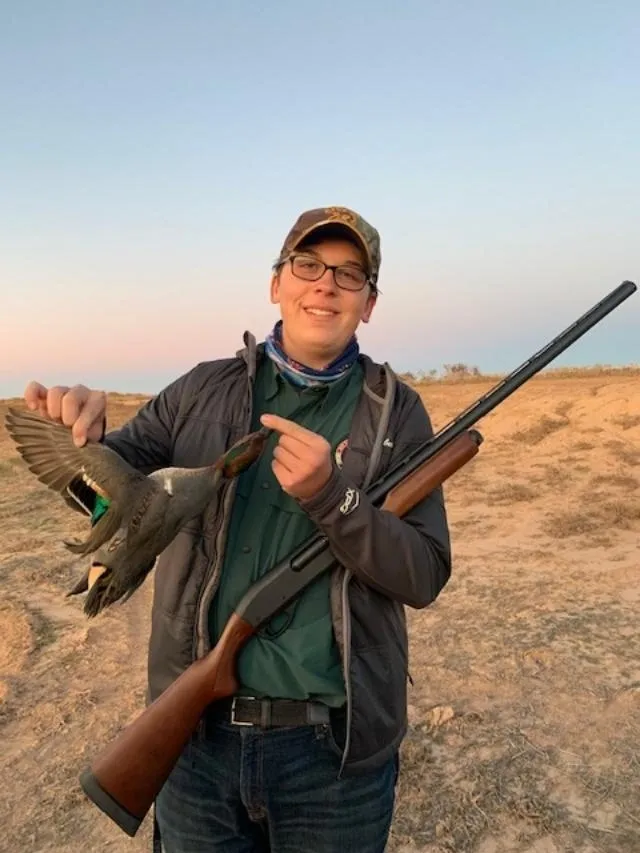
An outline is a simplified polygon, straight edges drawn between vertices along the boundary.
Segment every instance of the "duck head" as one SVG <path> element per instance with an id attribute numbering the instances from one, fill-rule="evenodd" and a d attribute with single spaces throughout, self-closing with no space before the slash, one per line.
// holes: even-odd
<path id="1" fill-rule="evenodd" d="M 262 426 L 260 429 L 244 437 L 232 445 L 220 458 L 216 463 L 214 467 L 221 472 L 225 479 L 235 478 L 257 460 L 263 451 L 267 441 L 274 430 Z"/>

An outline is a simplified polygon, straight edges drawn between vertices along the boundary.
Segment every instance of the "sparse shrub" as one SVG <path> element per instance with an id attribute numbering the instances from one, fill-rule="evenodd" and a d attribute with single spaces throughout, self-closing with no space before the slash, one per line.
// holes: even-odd
<path id="1" fill-rule="evenodd" d="M 619 440 L 609 440 L 605 445 L 610 451 L 614 458 L 624 466 L 629 467 L 634 467 L 640 465 L 640 448 L 632 447 L 624 442 Z"/>
<path id="2" fill-rule="evenodd" d="M 475 366 L 471 367 L 463 363 L 456 363 L 452 364 L 444 364 L 444 377 L 447 378 L 462 379 L 470 377 L 477 377 L 481 375 L 479 368 Z"/>
<path id="3" fill-rule="evenodd" d="M 595 533 L 603 529 L 631 529 L 636 522 L 640 522 L 640 506 L 635 502 L 628 502 L 617 500 L 599 501 L 590 508 L 586 506 L 581 511 L 567 511 L 555 514 L 546 523 L 545 530 L 548 535 L 554 538 L 565 538 Z"/>
<path id="4" fill-rule="evenodd" d="M 490 492 L 484 501 L 489 505 L 493 505 L 497 504 L 508 505 L 514 503 L 533 501 L 537 496 L 536 491 L 526 484 L 510 482 L 506 482 Z"/>
<path id="5" fill-rule="evenodd" d="M 540 443 L 545 438 L 560 429 L 567 426 L 569 422 L 567 418 L 553 418 L 545 415 L 536 423 L 529 427 L 515 432 L 510 436 L 511 440 L 525 443 L 533 445 Z"/>
<path id="6" fill-rule="evenodd" d="M 640 426 L 640 414 L 634 415 L 627 413 L 611 419 L 611 422 L 617 426 L 620 426 L 623 431 L 639 426 Z"/>

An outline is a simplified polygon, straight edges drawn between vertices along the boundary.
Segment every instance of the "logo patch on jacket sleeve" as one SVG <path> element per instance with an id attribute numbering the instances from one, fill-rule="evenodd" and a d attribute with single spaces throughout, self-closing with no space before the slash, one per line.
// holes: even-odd
<path id="1" fill-rule="evenodd" d="M 346 516 L 355 510 L 359 505 L 360 499 L 359 490 L 349 487 L 348 487 L 345 492 L 344 498 L 339 508 L 340 513 Z"/>
<path id="2" fill-rule="evenodd" d="M 343 464 L 343 458 L 344 454 L 348 447 L 348 438 L 345 438 L 337 444 L 334 454 L 335 461 L 338 468 L 342 470 Z"/>

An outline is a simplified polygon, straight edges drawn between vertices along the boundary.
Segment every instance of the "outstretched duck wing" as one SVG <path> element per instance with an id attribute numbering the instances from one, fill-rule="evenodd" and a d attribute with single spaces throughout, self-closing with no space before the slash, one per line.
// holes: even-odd
<path id="1" fill-rule="evenodd" d="M 45 485 L 65 497 L 70 484 L 82 481 L 97 493 L 117 505 L 126 501 L 132 490 L 138 489 L 147 478 L 145 474 L 138 471 L 110 448 L 98 443 L 90 442 L 79 448 L 74 444 L 70 428 L 56 423 L 38 414 L 10 408 L 5 417 L 6 428 L 31 472 Z"/>

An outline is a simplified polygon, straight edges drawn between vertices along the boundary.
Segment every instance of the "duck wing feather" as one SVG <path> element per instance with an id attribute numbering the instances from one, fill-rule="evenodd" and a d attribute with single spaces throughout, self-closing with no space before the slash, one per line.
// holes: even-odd
<path id="1" fill-rule="evenodd" d="M 6 427 L 26 465 L 40 482 L 63 497 L 71 493 L 69 488 L 82 482 L 111 502 L 108 510 L 98 522 L 87 541 L 92 547 L 77 550 L 78 545 L 70 548 L 77 553 L 88 553 L 108 539 L 137 508 L 140 500 L 146 497 L 145 503 L 150 500 L 151 494 L 161 488 L 160 484 L 136 469 L 114 451 L 100 443 L 90 442 L 79 448 L 74 444 L 71 429 L 34 413 L 10 408 L 5 417 Z"/>

